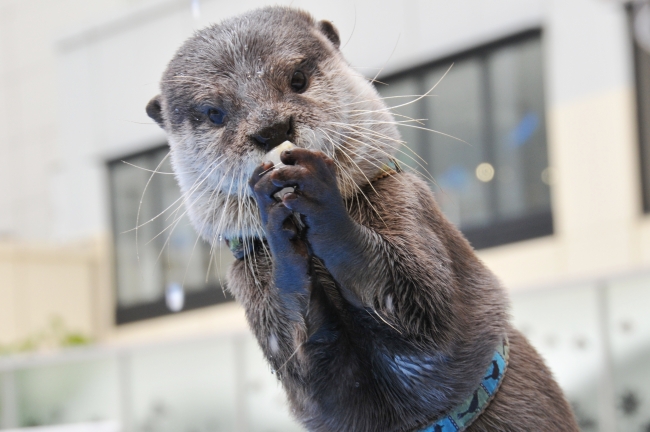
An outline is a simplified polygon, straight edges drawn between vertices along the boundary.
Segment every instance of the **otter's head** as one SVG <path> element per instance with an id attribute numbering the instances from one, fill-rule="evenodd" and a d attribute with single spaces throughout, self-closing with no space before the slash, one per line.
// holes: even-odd
<path id="1" fill-rule="evenodd" d="M 337 30 L 327 21 L 316 22 L 308 13 L 284 7 L 271 7 L 253 11 L 199 31 L 178 50 L 165 71 L 161 84 L 162 93 L 149 102 L 146 113 L 167 132 L 171 149 L 171 159 L 193 223 L 204 238 L 213 244 L 220 235 L 227 237 L 249 237 L 262 235 L 257 208 L 248 186 L 248 179 L 270 149 L 287 140 L 299 147 L 321 151 L 334 159 L 338 169 L 338 185 L 344 197 L 352 197 L 378 173 L 396 149 L 399 137 L 392 118 L 370 83 L 347 64 L 339 50 L 340 40 Z"/>

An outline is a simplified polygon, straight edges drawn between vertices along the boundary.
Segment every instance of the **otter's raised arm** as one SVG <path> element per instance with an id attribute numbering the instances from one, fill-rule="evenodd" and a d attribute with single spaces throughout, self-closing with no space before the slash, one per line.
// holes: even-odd
<path id="1" fill-rule="evenodd" d="M 449 319 L 454 305 L 468 298 L 458 294 L 462 289 L 470 292 L 481 284 L 493 284 L 494 280 L 473 255 L 469 246 L 459 233 L 442 217 L 424 183 L 411 175 L 395 173 L 396 178 L 385 178 L 367 186 L 353 202 L 352 215 L 348 211 L 337 186 L 335 164 L 324 154 L 303 149 L 282 152 L 282 161 L 286 166 L 269 173 L 265 179 L 256 183 L 254 188 L 260 208 L 265 208 L 268 201 L 274 208 L 283 207 L 287 226 L 294 229 L 290 220 L 291 211 L 301 214 L 306 227 L 304 235 L 314 256 L 321 260 L 340 287 L 344 298 L 357 308 L 374 310 L 387 320 L 386 324 L 406 336 L 410 334 L 440 344 L 452 337 L 449 333 L 453 320 Z M 274 272 L 285 275 L 284 249 L 273 254 Z M 274 202 L 271 197 L 276 191 L 287 187 L 295 187 L 296 191 L 285 195 L 281 203 Z M 470 268 L 475 275 L 483 275 L 483 279 L 465 280 L 465 275 Z M 276 283 L 294 287 L 298 280 L 276 279 Z M 273 242 L 278 234 L 271 230 L 266 234 Z M 450 248 L 462 253 L 450 256 Z M 282 224 L 265 224 L 268 228 Z"/>

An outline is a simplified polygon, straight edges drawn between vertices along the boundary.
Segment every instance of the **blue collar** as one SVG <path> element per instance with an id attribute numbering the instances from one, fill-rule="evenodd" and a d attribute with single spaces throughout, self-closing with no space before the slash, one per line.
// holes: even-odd
<path id="1" fill-rule="evenodd" d="M 509 353 L 509 344 L 506 335 L 495 350 L 493 357 L 482 380 L 477 389 L 460 404 L 435 422 L 427 427 L 419 430 L 416 432 L 463 432 L 485 410 L 493 398 L 502 383 L 508 363 Z"/>

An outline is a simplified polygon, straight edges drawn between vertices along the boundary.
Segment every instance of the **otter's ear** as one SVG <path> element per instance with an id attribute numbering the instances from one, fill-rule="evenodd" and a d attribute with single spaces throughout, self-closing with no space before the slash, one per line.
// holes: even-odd
<path id="1" fill-rule="evenodd" d="M 338 31 L 331 22 L 326 20 L 323 20 L 318 23 L 319 30 L 333 43 L 336 48 L 339 48 L 340 44 L 340 39 Z"/>
<path id="2" fill-rule="evenodd" d="M 149 101 L 146 107 L 146 111 L 147 115 L 157 123 L 160 127 L 164 129 L 164 124 L 162 114 L 162 107 L 160 101 L 160 95 L 157 95 Z"/>

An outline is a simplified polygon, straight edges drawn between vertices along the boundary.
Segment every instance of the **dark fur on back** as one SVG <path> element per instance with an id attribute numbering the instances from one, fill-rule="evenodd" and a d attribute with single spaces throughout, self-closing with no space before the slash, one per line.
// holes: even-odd
<path id="1" fill-rule="evenodd" d="M 265 239 L 263 245 L 231 267 L 228 278 L 229 289 L 245 309 L 251 327 L 265 355 L 284 386 L 295 416 L 311 431 L 411 431 L 426 425 L 467 398 L 481 381 L 498 341 L 507 333 L 511 346 L 511 361 L 501 388 L 492 403 L 468 430 L 530 431 L 574 431 L 578 429 L 564 397 L 536 352 L 508 322 L 506 294 L 457 229 L 441 214 L 426 183 L 413 174 L 398 173 L 373 181 L 400 145 L 394 120 L 370 84 L 348 66 L 338 50 L 339 36 L 329 22 L 316 22 L 306 13 L 288 8 L 275 7 L 257 10 L 198 32 L 177 53 L 163 76 L 162 95 L 151 101 L 146 111 L 168 132 L 172 158 L 191 218 L 200 233 L 215 245 L 219 238 Z M 261 165 L 265 153 L 259 135 L 282 124 L 298 149 L 281 155 L 286 167 L 269 171 L 270 165 Z M 307 89 L 296 89 L 288 84 L 296 70 L 308 77 Z M 272 195 L 288 185 L 297 189 L 278 202 Z M 224 114 L 221 124 L 210 119 L 213 112 Z"/>

